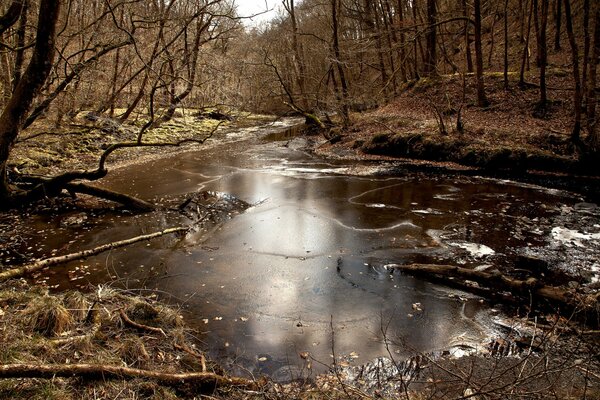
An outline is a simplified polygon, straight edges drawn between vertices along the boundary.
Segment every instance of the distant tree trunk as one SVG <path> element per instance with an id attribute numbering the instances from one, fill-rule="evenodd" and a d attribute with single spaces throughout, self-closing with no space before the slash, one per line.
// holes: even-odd
<path id="1" fill-rule="evenodd" d="M 407 70 L 406 65 L 407 63 L 405 47 L 406 45 L 406 34 L 404 28 L 405 23 L 404 18 L 404 14 L 402 1 L 398 0 L 397 9 L 398 20 L 398 24 L 400 31 L 400 44 L 399 53 L 401 73 L 402 77 L 401 76 L 402 82 L 406 82 L 407 78 Z"/>
<path id="2" fill-rule="evenodd" d="M 419 19 L 418 16 L 419 15 L 418 10 L 418 0 L 412 0 L 412 11 L 414 31 L 414 37 L 413 41 L 414 47 L 414 59 L 413 59 L 415 74 L 415 78 L 419 79 L 420 77 L 418 61 L 418 51 L 421 46 L 421 43 L 419 39 L 418 28 Z M 421 47 L 421 54 L 423 57 L 422 51 Z"/>
<path id="3" fill-rule="evenodd" d="M 425 69 L 424 71 L 427 76 L 436 75 L 437 55 L 437 42 L 436 38 L 437 26 L 436 27 L 437 19 L 437 4 L 436 0 L 427 0 L 427 21 L 428 25 L 426 35 L 426 52 Z"/>
<path id="4" fill-rule="evenodd" d="M 294 0 L 289 0 L 283 4 L 291 18 L 292 26 L 292 46 L 294 54 L 294 64 L 296 72 L 296 81 L 300 91 L 300 106 L 307 112 L 309 107 L 306 86 L 306 75 L 304 57 L 302 46 L 299 40 L 299 30 L 295 10 Z"/>
<path id="5" fill-rule="evenodd" d="M 595 18 L 593 54 L 590 65 L 589 80 L 587 102 L 587 123 L 589 131 L 589 147 L 592 152 L 598 154 L 600 153 L 600 129 L 598 128 L 596 99 L 597 99 L 596 93 L 597 75 L 597 67 L 600 61 L 600 6 L 596 2 L 595 7 Z"/>
<path id="6" fill-rule="evenodd" d="M 504 88 L 507 89 L 509 88 L 508 70 L 509 70 L 508 47 L 508 42 L 509 38 L 508 31 L 508 4 L 509 0 L 505 0 L 504 7 L 504 65 L 503 75 L 504 79 Z"/>
<path id="7" fill-rule="evenodd" d="M 332 20 L 333 35 L 332 39 L 333 43 L 333 49 L 335 58 L 334 62 L 336 66 L 338 73 L 342 90 L 342 103 L 341 105 L 342 111 L 343 125 L 350 125 L 348 98 L 348 87 L 342 62 L 339 41 L 339 19 L 338 15 L 339 3 L 340 0 L 331 0 Z"/>
<path id="8" fill-rule="evenodd" d="M 382 36 L 383 32 L 381 27 L 380 18 L 378 11 L 378 7 L 372 4 L 370 0 L 364 0 L 369 5 L 367 9 L 367 17 L 371 23 L 374 28 L 373 33 L 376 38 L 376 43 L 379 66 L 381 81 L 381 86 L 385 96 L 387 99 L 387 88 L 388 76 L 387 72 L 384 58 L 385 54 L 385 50 L 383 48 L 383 41 Z"/>
<path id="9" fill-rule="evenodd" d="M 539 9 L 539 0 L 533 0 L 533 16 L 535 33 L 537 42 L 536 55 L 536 66 L 539 68 L 541 65 L 541 58 L 540 39 L 539 41 L 540 36 L 540 32 Z"/>
<path id="10" fill-rule="evenodd" d="M 523 89 L 525 86 L 525 71 L 529 54 L 529 46 L 531 29 L 532 15 L 534 11 L 533 6 L 533 1 L 530 5 L 530 11 L 528 15 L 527 31 L 526 33 L 521 64 L 519 82 L 519 87 Z"/>
<path id="11" fill-rule="evenodd" d="M 547 41 L 546 37 L 547 29 L 547 24 L 549 9 L 549 0 L 541 0 L 541 19 L 540 30 L 538 40 L 538 44 L 540 63 L 540 105 L 543 109 L 546 106 L 547 102 L 546 68 L 547 64 Z"/>
<path id="12" fill-rule="evenodd" d="M 480 107 L 485 107 L 490 104 L 485 94 L 484 71 L 483 64 L 482 43 L 481 20 L 481 0 L 474 0 L 475 40 L 476 64 L 477 94 L 477 105 Z"/>
<path id="13" fill-rule="evenodd" d="M 566 24 L 567 32 L 571 49 L 572 62 L 573 66 L 573 75 L 575 87 L 574 94 L 574 119 L 571 139 L 573 143 L 580 143 L 581 120 L 582 92 L 579 64 L 578 48 L 573 28 L 573 25 L 570 0 L 564 0 Z"/>
<path id="14" fill-rule="evenodd" d="M 33 101 L 46 80 L 52 68 L 55 51 L 55 41 L 56 27 L 59 15 L 60 5 L 60 0 L 41 0 L 39 8 L 39 15 L 34 50 L 28 66 L 0 116 L 0 204 L 7 205 L 11 192 L 7 180 L 7 162 L 13 144 L 31 107 Z"/>
<path id="15" fill-rule="evenodd" d="M 556 6 L 555 25 L 555 29 L 554 50 L 556 51 L 560 51 L 561 49 L 561 42 L 560 38 L 561 34 L 562 9 L 562 0 L 556 0 Z"/>
<path id="16" fill-rule="evenodd" d="M 391 26 L 393 23 L 393 19 L 390 6 L 388 1 L 381 1 L 379 2 L 383 18 L 383 22 L 384 28 L 387 34 L 386 36 L 388 49 L 387 50 L 391 73 L 390 80 L 386 85 L 391 81 L 392 87 L 392 93 L 397 96 L 397 81 L 396 77 L 397 73 L 396 68 L 396 63 L 394 57 L 393 47 L 397 40 L 395 33 Z"/>
<path id="17" fill-rule="evenodd" d="M 584 0 L 583 9 L 584 14 L 583 23 L 584 47 L 583 56 L 582 79 L 582 97 L 583 95 L 582 103 L 585 104 L 586 102 L 585 97 L 587 97 L 587 84 L 589 59 L 590 55 L 591 41 L 589 30 L 590 12 L 590 0 Z"/>
<path id="18" fill-rule="evenodd" d="M 466 58 L 467 68 L 467 72 L 471 73 L 474 71 L 471 50 L 470 45 L 470 41 L 469 32 L 470 24 L 468 20 L 470 14 L 467 7 L 467 0 L 462 0 L 462 12 L 465 19 L 464 25 L 465 47 Z"/>
<path id="19" fill-rule="evenodd" d="M 117 84 L 119 76 L 120 54 L 120 49 L 117 49 L 114 59 L 113 71 L 113 75 L 111 81 L 110 95 L 109 98 L 116 99 Z M 112 118 L 114 115 L 115 108 L 115 104 L 114 100 L 110 102 L 109 115 Z"/>

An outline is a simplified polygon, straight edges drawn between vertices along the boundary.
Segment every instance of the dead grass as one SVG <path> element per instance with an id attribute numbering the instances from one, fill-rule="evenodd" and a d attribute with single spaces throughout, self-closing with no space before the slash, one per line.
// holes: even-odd
<path id="1" fill-rule="evenodd" d="M 9 286 L 4 286 L 0 291 L 0 357 L 1 363 L 67 364 L 71 363 L 102 364 L 140 368 L 175 373 L 199 371 L 199 363 L 190 362 L 189 354 L 176 348 L 175 343 L 188 348 L 194 348 L 193 334 L 183 326 L 183 320 L 177 311 L 151 299 L 138 297 L 105 287 L 99 287 L 95 292 L 86 294 L 75 292 L 49 294 L 43 289 L 29 286 L 20 282 L 14 282 Z M 195 397 L 199 393 L 177 393 L 173 389 L 162 387 L 154 383 L 139 380 L 129 381 L 83 381 L 76 378 L 62 379 L 48 381 L 39 379 L 12 379 L 0 380 L 0 398 L 25 399 L 65 399 L 98 398 L 131 399 L 152 398 L 169 399 Z M 120 309 L 127 310 L 129 317 L 139 323 L 160 327 L 166 333 L 166 337 L 126 326 L 118 315 Z M 213 370 L 214 364 L 208 363 L 208 369 Z"/>

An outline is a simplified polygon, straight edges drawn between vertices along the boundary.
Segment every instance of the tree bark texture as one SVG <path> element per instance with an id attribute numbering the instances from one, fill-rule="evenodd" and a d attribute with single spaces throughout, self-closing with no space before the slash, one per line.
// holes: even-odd
<path id="1" fill-rule="evenodd" d="M 0 116 L 0 202 L 6 202 L 11 193 L 7 180 L 7 162 L 12 147 L 30 109 L 34 99 L 45 82 L 52 68 L 55 50 L 54 46 L 57 23 L 61 4 L 60 0 L 42 0 L 40 4 L 36 38 L 33 54 L 28 66 Z"/>

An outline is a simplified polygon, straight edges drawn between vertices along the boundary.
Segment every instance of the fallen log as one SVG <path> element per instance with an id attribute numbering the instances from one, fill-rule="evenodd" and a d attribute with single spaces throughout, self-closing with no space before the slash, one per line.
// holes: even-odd
<path id="1" fill-rule="evenodd" d="M 0 272 L 0 283 L 12 279 L 21 277 L 46 268 L 89 257 L 102 253 L 106 251 L 122 247 L 142 241 L 152 239 L 169 234 L 188 231 L 189 227 L 175 227 L 152 233 L 101 245 L 95 248 L 59 256 L 42 259 L 26 265 Z"/>
<path id="2" fill-rule="evenodd" d="M 137 379 L 149 379 L 163 385 L 172 386 L 187 384 L 205 385 L 213 389 L 221 387 L 237 387 L 256 391 L 262 383 L 243 378 L 233 377 L 227 377 L 213 373 L 205 372 L 179 373 L 168 373 L 118 366 L 95 364 L 51 364 L 47 365 L 27 364 L 8 364 L 0 366 L 0 379 L 15 378 L 33 378 L 52 379 L 56 377 L 74 377 L 92 379 L 122 379 L 126 380 Z"/>
<path id="3" fill-rule="evenodd" d="M 508 291 L 515 295 L 528 299 L 533 298 L 543 299 L 554 305 L 560 306 L 569 310 L 598 307 L 598 294 L 592 295 L 577 295 L 573 292 L 559 287 L 546 285 L 535 278 L 529 278 L 525 280 L 514 279 L 499 272 L 486 272 L 450 265 L 428 264 L 410 264 L 406 265 L 396 264 L 390 264 L 385 267 L 395 269 L 405 273 L 426 278 L 441 277 L 448 280 L 456 278 L 473 281 L 487 287 L 502 291 Z"/>
<path id="4" fill-rule="evenodd" d="M 156 206 L 153 204 L 138 198 L 129 195 L 98 187 L 83 183 L 69 183 L 64 186 L 70 193 L 80 193 L 115 202 L 121 204 L 130 209 L 141 211 L 151 211 L 156 210 Z"/>

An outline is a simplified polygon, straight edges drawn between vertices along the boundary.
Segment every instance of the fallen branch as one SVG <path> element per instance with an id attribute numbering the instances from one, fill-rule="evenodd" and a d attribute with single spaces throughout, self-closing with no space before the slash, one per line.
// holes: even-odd
<path id="1" fill-rule="evenodd" d="M 123 310 L 124 309 L 119 309 L 119 314 L 125 325 L 132 327 L 139 330 L 151 332 L 160 334 L 165 337 L 167 336 L 163 329 L 146 325 L 141 324 L 131 320 Z"/>
<path id="2" fill-rule="evenodd" d="M 174 227 L 159 232 L 143 235 L 128 239 L 109 243 L 90 249 L 61 256 L 52 257 L 36 261 L 30 264 L 0 272 L 0 283 L 14 278 L 18 278 L 46 268 L 89 257 L 99 254 L 106 251 L 130 245 L 141 241 L 148 240 L 169 234 L 188 231 L 189 227 Z"/>
<path id="3" fill-rule="evenodd" d="M 144 211 L 152 211 L 156 209 L 155 205 L 141 199 L 122 193 L 98 187 L 83 183 L 69 183 L 64 186 L 70 193 L 80 193 L 115 202 L 121 204 L 129 209 Z"/>
<path id="4" fill-rule="evenodd" d="M 198 384 L 208 386 L 212 389 L 223 387 L 240 387 L 252 390 L 256 390 L 262 385 L 258 382 L 242 378 L 224 376 L 206 372 L 182 373 L 173 374 L 118 366 L 87 364 L 70 364 L 46 365 L 24 364 L 0 365 L 0 379 L 13 378 L 35 378 L 52 379 L 56 377 L 74 377 L 92 379 L 123 379 L 128 380 L 141 378 L 152 380 L 164 385 L 173 386 L 183 384 Z"/>
<path id="5" fill-rule="evenodd" d="M 536 278 L 529 278 L 525 280 L 520 280 L 511 278 L 498 272 L 490 272 L 476 271 L 471 269 L 448 265 L 426 264 L 412 264 L 408 265 L 390 264 L 387 268 L 393 268 L 408 274 L 417 275 L 422 277 L 431 278 L 435 276 L 440 276 L 450 280 L 454 278 L 460 278 L 476 282 L 485 286 L 502 291 L 510 291 L 512 294 L 522 296 L 528 299 L 530 296 L 548 301 L 554 305 L 565 306 L 569 309 L 598 305 L 598 295 L 591 295 L 586 298 L 579 298 L 569 291 L 559 287 L 545 285 Z"/>

